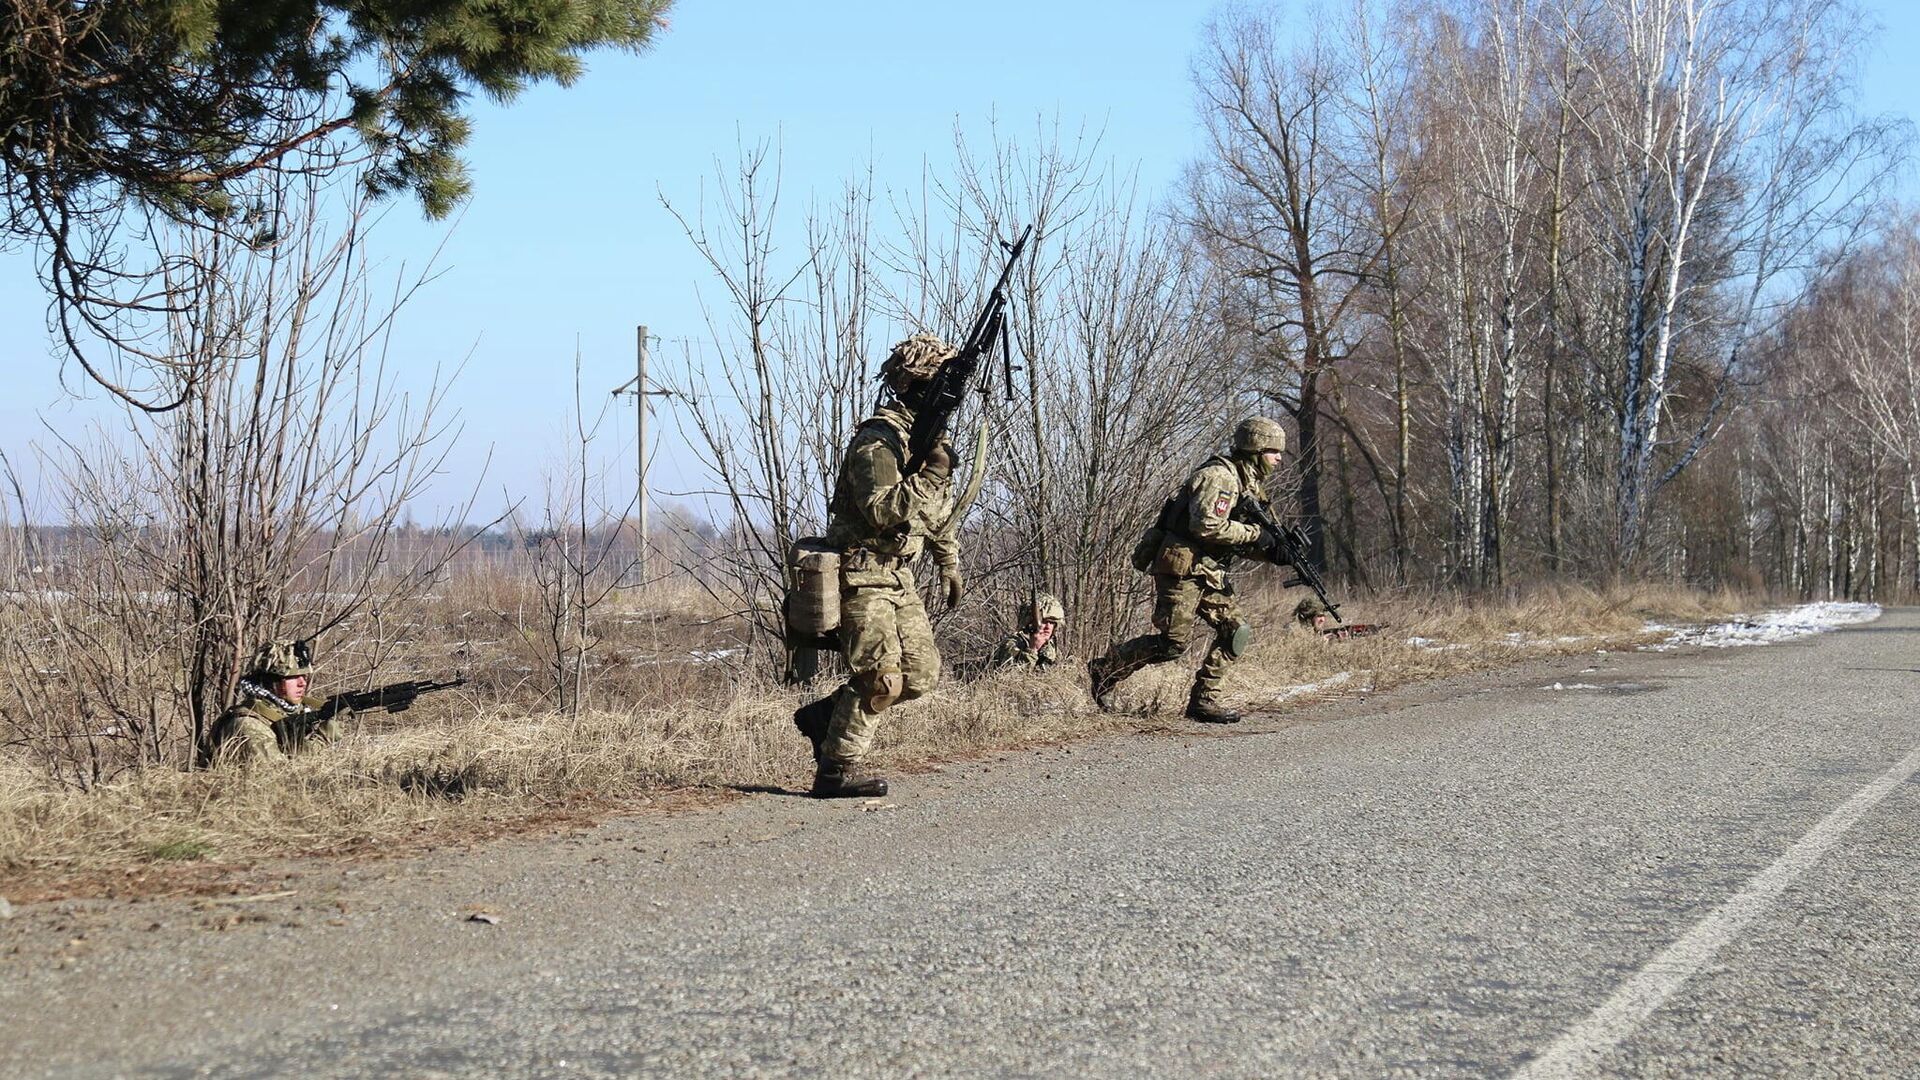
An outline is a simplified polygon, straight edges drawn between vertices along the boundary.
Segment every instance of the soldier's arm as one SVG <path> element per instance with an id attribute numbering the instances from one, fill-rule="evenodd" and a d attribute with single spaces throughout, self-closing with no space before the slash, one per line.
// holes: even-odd
<path id="1" fill-rule="evenodd" d="M 958 571 L 960 560 L 957 514 L 948 513 L 942 524 L 926 538 L 926 549 L 932 556 L 941 574 Z"/>
<path id="2" fill-rule="evenodd" d="M 925 507 L 945 497 L 950 489 L 950 479 L 921 472 L 903 477 L 901 471 L 903 462 L 890 446 L 877 438 L 856 443 L 851 449 L 848 465 L 849 477 L 857 491 L 856 504 L 869 524 L 878 529 L 890 529 L 904 524 Z"/>
<path id="3" fill-rule="evenodd" d="M 1231 519 L 1231 515 L 1239 496 L 1238 485 L 1225 466 L 1215 465 L 1199 471 L 1194 478 L 1189 509 L 1189 520 L 1195 538 L 1208 544 L 1235 547 L 1251 544 L 1259 540 L 1260 532 L 1256 526 Z"/>
<path id="4" fill-rule="evenodd" d="M 987 666 L 988 671 L 996 671 L 1010 666 L 1017 657 L 1017 645 L 1013 639 L 1009 638 L 1001 641 L 996 648 Z"/>

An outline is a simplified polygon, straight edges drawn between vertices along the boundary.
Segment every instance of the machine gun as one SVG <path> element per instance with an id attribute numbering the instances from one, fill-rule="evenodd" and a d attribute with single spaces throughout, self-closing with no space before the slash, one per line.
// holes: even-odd
<path id="1" fill-rule="evenodd" d="M 1336 622 L 1341 622 L 1337 603 L 1333 601 L 1323 580 L 1314 568 L 1308 554 L 1311 545 L 1302 529 L 1281 527 L 1265 506 L 1251 494 L 1243 494 L 1232 516 L 1259 528 L 1262 537 L 1255 545 L 1263 558 L 1277 565 L 1284 564 L 1290 566 L 1296 576 L 1285 584 L 1288 588 L 1304 585 L 1311 589 Z"/>
<path id="2" fill-rule="evenodd" d="M 324 706 L 308 714 L 309 726 L 317 726 L 344 712 L 362 712 L 379 708 L 391 713 L 401 712 L 411 707 L 417 698 L 423 695 L 464 685 L 467 681 L 463 676 L 447 680 L 410 680 L 393 683 L 363 691 L 338 694 L 329 698 Z"/>
<path id="3" fill-rule="evenodd" d="M 959 351 L 933 375 L 915 409 L 915 419 L 909 436 L 907 473 L 917 471 L 945 433 L 949 421 L 966 394 L 968 380 L 997 343 L 1001 348 L 1008 396 L 1011 400 L 1013 367 L 1005 332 L 1006 283 L 1032 232 L 1032 225 L 1028 225 L 1013 244 L 1000 243 L 1007 254 L 1006 263 Z"/>

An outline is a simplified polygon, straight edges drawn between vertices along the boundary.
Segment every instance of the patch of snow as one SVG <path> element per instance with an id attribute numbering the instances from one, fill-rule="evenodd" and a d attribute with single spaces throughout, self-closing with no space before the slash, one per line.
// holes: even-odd
<path id="1" fill-rule="evenodd" d="M 746 650 L 742 645 L 720 649 L 697 649 L 689 651 L 688 658 L 697 663 L 710 663 L 724 661 L 743 654 Z"/>
<path id="2" fill-rule="evenodd" d="M 1575 644 L 1590 640 L 1588 635 L 1554 637 L 1550 638 L 1534 637 L 1518 631 L 1505 634 L 1505 641 L 1509 644 L 1527 647 L 1542 647 Z"/>
<path id="3" fill-rule="evenodd" d="M 1667 634 L 1665 641 L 1645 647 L 1659 652 L 1685 645 L 1718 648 L 1768 644 L 1796 639 L 1830 631 L 1841 626 L 1870 622 L 1880 617 L 1882 610 L 1878 604 L 1828 601 L 1807 604 L 1766 612 L 1756 616 L 1739 615 L 1727 622 L 1694 627 L 1677 627 L 1654 623 L 1646 624 L 1647 631 Z"/>
<path id="4" fill-rule="evenodd" d="M 1604 688 L 1596 684 L 1580 683 L 1565 684 L 1557 682 L 1549 686 L 1540 687 L 1544 690 L 1559 691 L 1568 690 L 1598 690 Z"/>
<path id="5" fill-rule="evenodd" d="M 1418 636 L 1414 636 L 1407 639 L 1407 644 L 1414 647 L 1430 651 L 1450 651 L 1472 648 L 1468 644 L 1446 643 Z"/>
<path id="6" fill-rule="evenodd" d="M 1275 701 L 1284 702 L 1300 696 L 1345 685 L 1353 679 L 1353 672 L 1343 671 L 1317 682 L 1292 686 L 1284 688 L 1275 695 Z"/>

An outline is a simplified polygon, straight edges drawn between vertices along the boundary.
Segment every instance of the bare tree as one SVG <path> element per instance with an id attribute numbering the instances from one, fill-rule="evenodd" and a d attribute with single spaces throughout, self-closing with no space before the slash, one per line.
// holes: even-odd
<path id="1" fill-rule="evenodd" d="M 5 621 L 15 654 L 55 677 L 13 687 L 0 719 L 38 746 L 49 769 L 81 783 L 94 783 L 131 764 L 187 764 L 226 705 L 250 650 L 264 638 L 317 636 L 424 590 L 461 538 L 447 529 L 445 542 L 399 556 L 389 545 L 409 501 L 424 489 L 454 431 L 440 416 L 445 382 L 439 378 L 422 390 L 403 390 L 386 351 L 394 316 L 425 276 L 402 280 L 385 296 L 377 294 L 362 256 L 365 197 L 315 179 L 275 176 L 258 197 L 274 211 L 276 242 L 255 247 L 192 231 L 169 235 L 186 253 L 175 265 L 207 279 L 181 283 L 180 292 L 196 299 L 168 320 L 177 354 L 193 356 L 192 375 L 172 374 L 180 407 L 155 415 L 128 405 L 121 423 L 88 442 L 64 441 L 41 457 L 84 544 L 62 561 L 58 588 L 34 592 L 25 618 Z"/>
<path id="2" fill-rule="evenodd" d="M 730 525 L 733 542 L 722 600 L 752 619 L 769 643 L 785 641 L 779 599 L 785 592 L 785 552 L 796 538 L 821 530 L 841 450 L 874 396 L 866 375 L 872 337 L 872 265 L 867 251 L 872 192 L 863 180 L 848 184 L 837 203 L 808 213 L 800 256 L 783 262 L 779 256 L 781 194 L 778 150 L 763 142 L 744 149 L 717 197 L 717 224 L 709 224 L 707 201 L 687 214 L 666 203 L 724 288 L 723 302 L 706 308 L 710 344 L 685 344 L 678 365 L 670 364 L 662 382 L 677 402 L 687 443 L 707 462 L 714 486 L 698 492 Z"/>
<path id="3" fill-rule="evenodd" d="M 1318 24 L 1303 29 L 1299 45 L 1283 51 L 1277 15 L 1242 11 L 1211 24 L 1194 72 L 1208 144 L 1203 158 L 1188 174 L 1186 223 L 1211 260 L 1234 285 L 1232 308 L 1259 364 L 1262 393 L 1280 404 L 1296 419 L 1300 508 L 1311 542 L 1311 558 L 1324 565 L 1321 437 L 1324 381 L 1361 332 L 1363 284 L 1377 269 L 1381 251 L 1376 219 L 1344 153 L 1358 144 L 1345 80 L 1350 67 Z"/>
<path id="4" fill-rule="evenodd" d="M 1641 552 L 1650 500 L 1696 457 L 1724 416 L 1740 361 L 1755 338 L 1770 331 L 1815 278 L 1819 253 L 1860 229 L 1876 185 L 1887 176 L 1904 131 L 1887 123 L 1857 121 L 1844 93 L 1862 31 L 1858 16 L 1840 0 L 1600 0 L 1594 19 L 1563 21 L 1565 33 L 1596 72 L 1596 103 L 1587 130 L 1608 162 L 1604 201 L 1598 204 L 1613 237 L 1623 315 L 1618 405 L 1617 532 L 1620 557 L 1631 561 Z M 1702 362 L 1709 397 L 1679 438 L 1670 437 L 1676 365 L 1692 355 Z"/>

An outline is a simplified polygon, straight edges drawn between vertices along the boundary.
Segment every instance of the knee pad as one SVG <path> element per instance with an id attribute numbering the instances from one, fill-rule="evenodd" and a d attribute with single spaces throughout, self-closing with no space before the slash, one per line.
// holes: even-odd
<path id="1" fill-rule="evenodd" d="M 856 688 L 866 709 L 874 713 L 881 713 L 901 698 L 905 688 L 904 676 L 898 672 L 875 672 L 858 673 L 853 677 Z"/>
<path id="2" fill-rule="evenodd" d="M 1245 623 L 1236 623 L 1229 629 L 1225 629 L 1218 635 L 1218 639 L 1230 657 L 1237 659 L 1244 655 L 1250 648 L 1254 639 L 1252 627 Z"/>
<path id="3" fill-rule="evenodd" d="M 1149 662 L 1156 663 L 1172 662 L 1179 659 L 1183 656 L 1185 649 L 1185 642 L 1177 640 L 1170 635 L 1162 634 L 1154 645 L 1148 656 Z"/>

